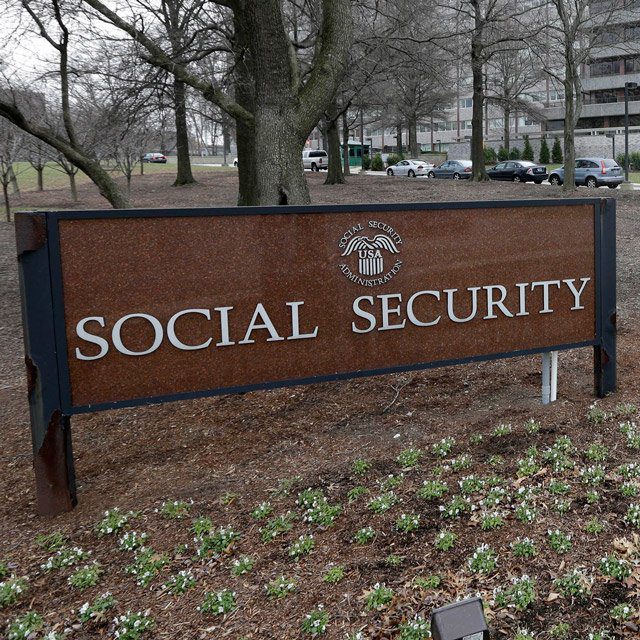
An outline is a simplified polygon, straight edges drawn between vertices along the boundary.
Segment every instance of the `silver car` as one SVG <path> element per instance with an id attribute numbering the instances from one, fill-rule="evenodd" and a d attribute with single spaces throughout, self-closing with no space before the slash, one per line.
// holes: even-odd
<path id="1" fill-rule="evenodd" d="M 605 185 L 612 189 L 615 188 L 624 181 L 624 177 L 622 169 L 614 159 L 600 158 L 578 158 L 575 162 L 575 185 L 584 185 L 591 188 Z M 554 185 L 561 185 L 564 181 L 564 166 L 550 172 L 548 182 Z"/>
<path id="2" fill-rule="evenodd" d="M 415 177 L 420 176 L 426 176 L 429 170 L 433 168 L 433 165 L 419 160 L 409 159 L 411 160 L 403 160 L 394 165 L 390 166 L 387 170 L 387 175 L 392 176 L 396 175 L 401 176 Z"/>
<path id="3" fill-rule="evenodd" d="M 433 178 L 445 178 L 457 180 L 464 179 L 470 179 L 472 176 L 472 162 L 468 160 L 448 160 L 428 171 L 428 177 Z"/>

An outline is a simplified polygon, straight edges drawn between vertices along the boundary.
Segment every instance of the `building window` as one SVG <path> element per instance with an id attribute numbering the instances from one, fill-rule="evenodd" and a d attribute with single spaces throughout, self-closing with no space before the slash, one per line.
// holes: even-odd
<path id="1" fill-rule="evenodd" d="M 620 60 L 614 60 L 610 61 L 605 61 L 594 63 L 590 65 L 590 77 L 597 77 L 615 75 L 620 74 L 622 65 Z"/>
<path id="2" fill-rule="evenodd" d="M 625 73 L 629 74 L 632 73 L 640 72 L 640 58 L 636 57 L 632 57 L 634 58 L 629 58 L 624 61 L 625 65 Z"/>
<path id="3" fill-rule="evenodd" d="M 613 30 L 606 31 L 602 31 L 596 35 L 594 40 L 594 44 L 603 45 L 614 44 L 620 41 L 620 34 Z"/>
<path id="4" fill-rule="evenodd" d="M 563 101 L 565 96 L 563 91 L 559 91 L 555 89 L 551 89 L 549 92 L 549 102 L 554 102 Z"/>
<path id="5" fill-rule="evenodd" d="M 627 41 L 632 40 L 636 40 L 640 39 L 640 25 L 633 25 L 625 27 L 625 38 Z"/>
<path id="6" fill-rule="evenodd" d="M 459 106 L 461 109 L 468 108 L 472 108 L 473 104 L 473 99 L 471 98 L 463 98 L 458 101 Z"/>
<path id="7" fill-rule="evenodd" d="M 624 102 L 624 89 L 614 89 L 610 90 L 606 90 L 592 91 L 585 96 L 585 104 L 603 104 L 620 102 Z M 629 89 L 629 97 L 630 101 L 636 101 L 640 100 L 640 88 Z"/>

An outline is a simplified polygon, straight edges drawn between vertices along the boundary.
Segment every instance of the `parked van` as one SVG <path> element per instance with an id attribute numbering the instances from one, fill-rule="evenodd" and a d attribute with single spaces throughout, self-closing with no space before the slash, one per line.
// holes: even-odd
<path id="1" fill-rule="evenodd" d="M 316 150 L 304 150 L 302 157 L 304 169 L 310 169 L 313 171 L 317 171 L 328 168 L 328 155 L 326 151 L 320 149 Z"/>

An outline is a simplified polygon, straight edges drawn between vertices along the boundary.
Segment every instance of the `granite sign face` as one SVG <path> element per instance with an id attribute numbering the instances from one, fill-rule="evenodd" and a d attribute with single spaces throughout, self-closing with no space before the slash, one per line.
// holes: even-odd
<path id="1" fill-rule="evenodd" d="M 615 212 L 614 200 L 576 200 L 473 203 L 294 207 L 22 214 L 19 231 L 28 358 L 30 341 L 43 342 L 59 399 L 56 407 L 63 416 L 99 409 L 274 386 L 345 378 L 583 346 L 606 348 L 603 337 L 615 311 Z M 40 242 L 35 251 L 45 252 L 41 267 L 50 270 L 50 308 L 39 308 L 52 328 L 44 338 L 28 308 L 34 297 L 33 268 L 25 268 L 25 246 Z M 610 327 L 609 347 L 596 356 L 600 367 L 615 369 L 615 345 Z M 604 394 L 615 382 L 610 373 L 597 389 Z"/>

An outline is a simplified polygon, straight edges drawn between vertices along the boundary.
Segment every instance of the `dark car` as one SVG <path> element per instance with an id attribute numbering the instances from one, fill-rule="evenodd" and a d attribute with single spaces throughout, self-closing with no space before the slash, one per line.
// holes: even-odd
<path id="1" fill-rule="evenodd" d="M 472 165 L 471 161 L 465 160 L 447 160 L 438 166 L 430 169 L 427 175 L 430 178 L 447 178 L 456 180 L 463 179 L 468 179 L 472 177 Z"/>
<path id="2" fill-rule="evenodd" d="M 142 162 L 147 163 L 167 163 L 167 159 L 165 155 L 161 153 L 151 152 L 142 156 Z"/>
<path id="3" fill-rule="evenodd" d="M 516 182 L 532 182 L 540 184 L 549 177 L 545 166 L 537 165 L 533 162 L 521 160 L 522 161 L 507 161 L 499 163 L 487 171 L 489 178 L 493 180 L 504 180 Z"/>
<path id="4" fill-rule="evenodd" d="M 624 181 L 624 176 L 621 168 L 614 159 L 600 158 L 578 158 L 575 162 L 575 185 L 584 185 L 593 188 L 605 185 L 613 189 Z M 549 176 L 549 182 L 554 185 L 561 185 L 564 181 L 564 166 L 552 171 Z"/>

